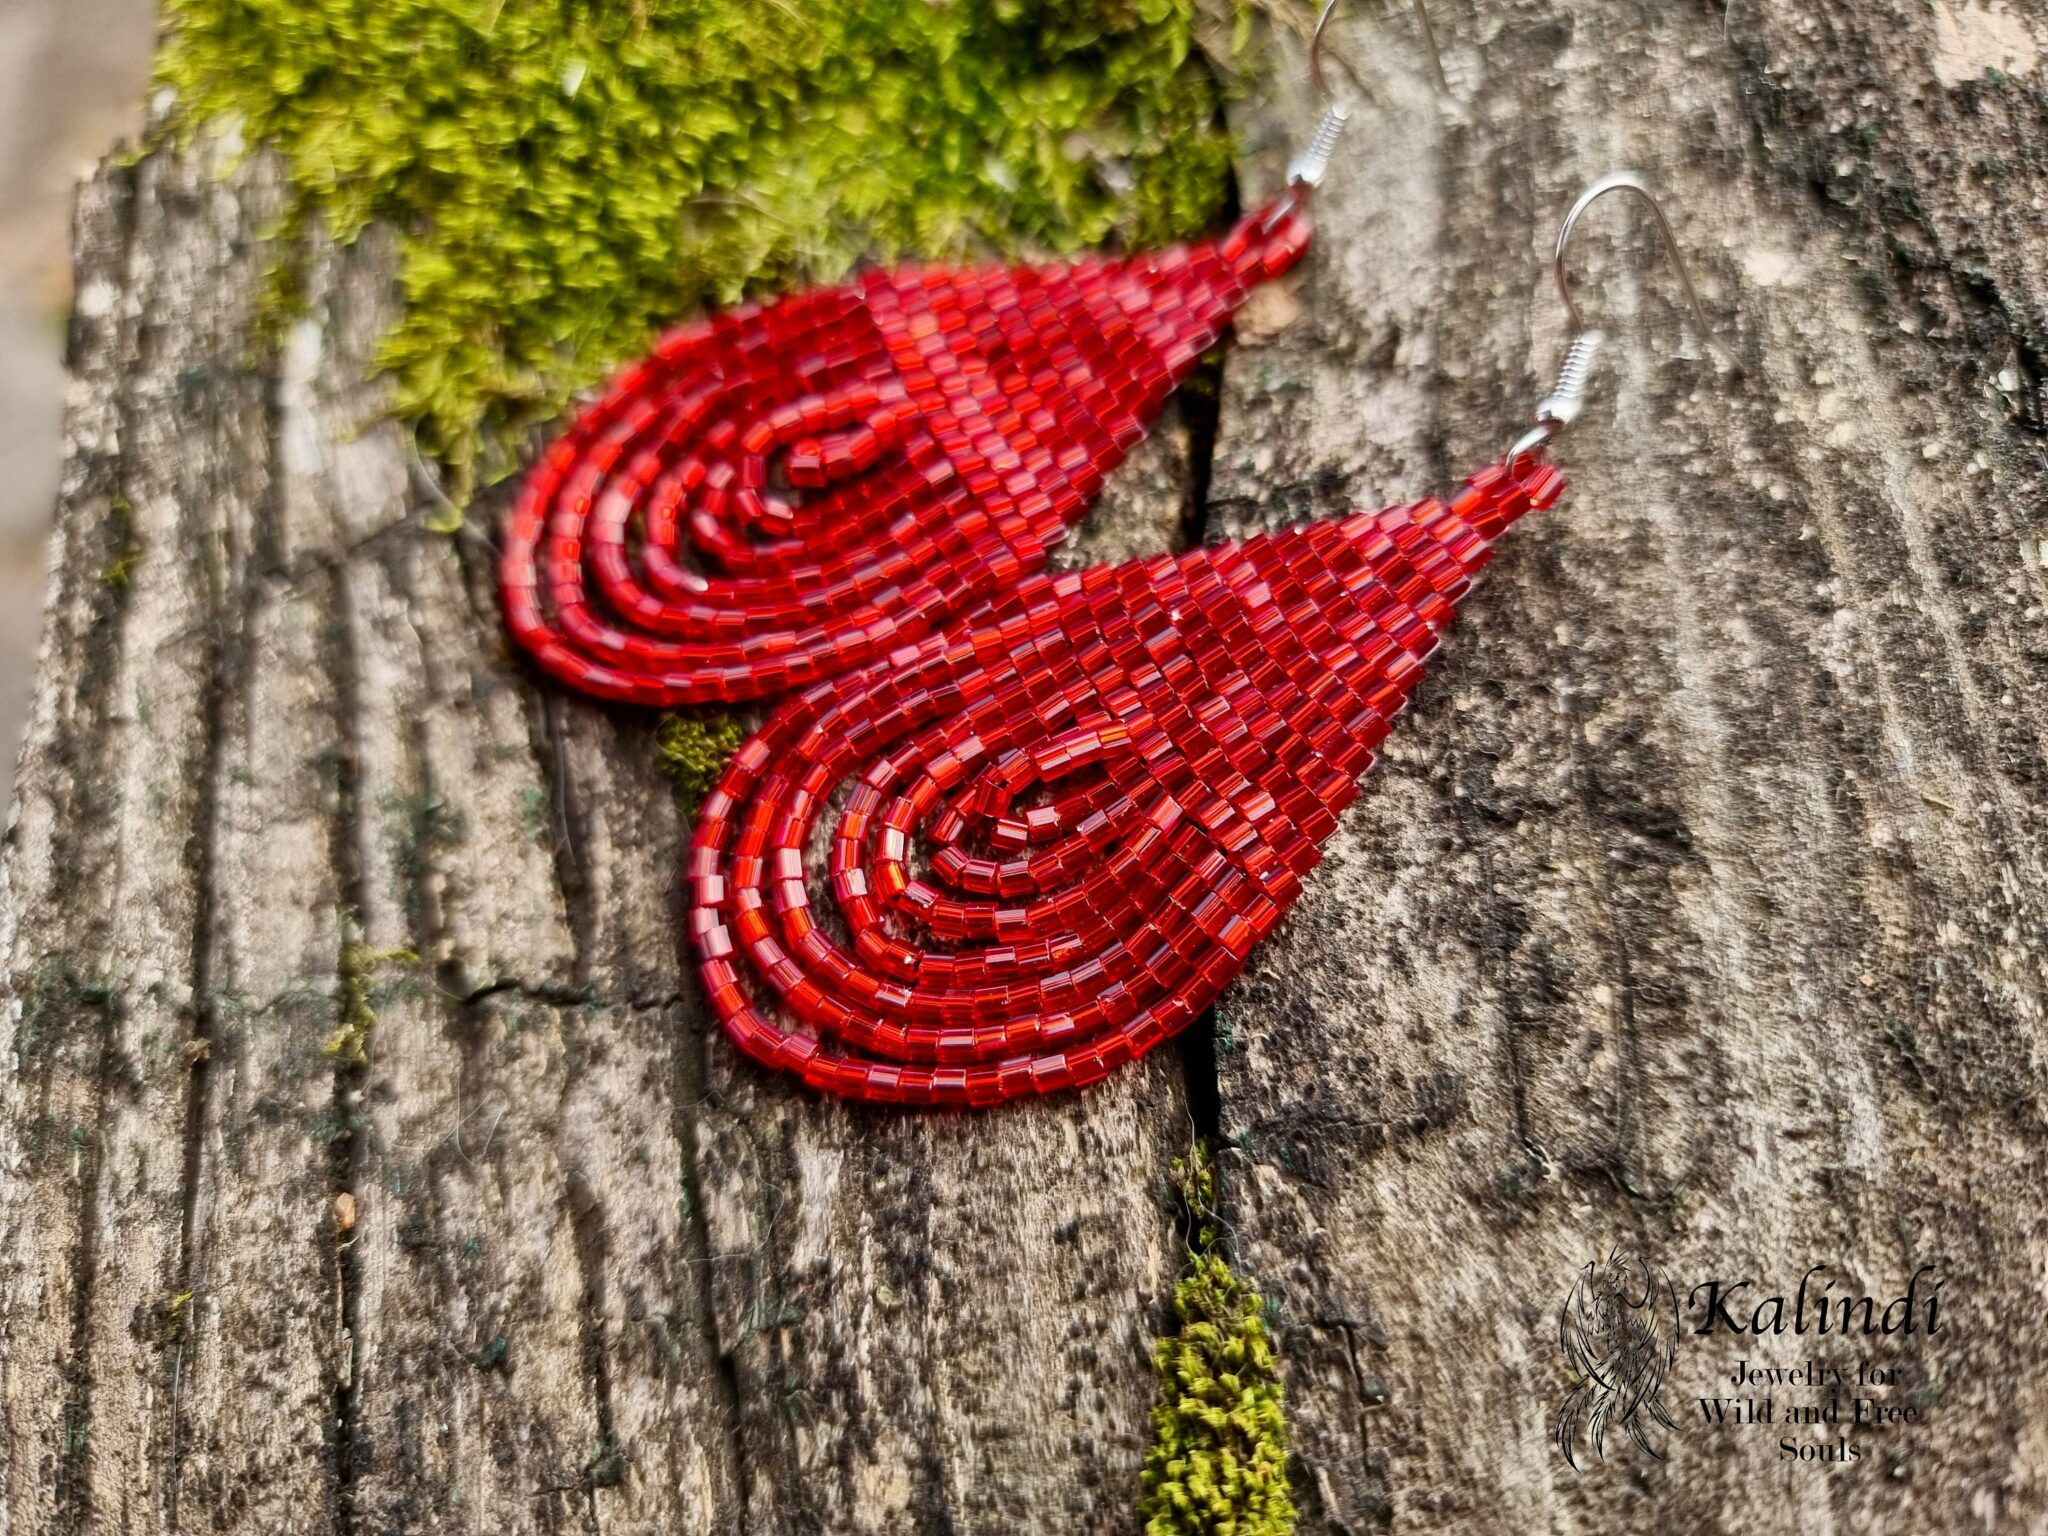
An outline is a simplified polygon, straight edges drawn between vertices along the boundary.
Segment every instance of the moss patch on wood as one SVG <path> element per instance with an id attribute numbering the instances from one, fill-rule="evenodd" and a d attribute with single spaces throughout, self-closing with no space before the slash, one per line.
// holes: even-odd
<path id="1" fill-rule="evenodd" d="M 405 312 L 381 350 L 401 415 L 417 423 L 423 448 L 456 470 L 457 490 L 516 467 L 524 429 L 558 416 L 572 394 L 697 306 L 843 274 L 858 257 L 944 256 L 1170 239 L 1207 226 L 1224 201 L 1229 160 L 1213 75 L 1192 50 L 1196 0 L 832 0 L 792 7 L 729 0 L 166 0 L 167 35 L 158 75 L 178 95 L 174 123 L 232 122 L 245 141 L 281 150 L 293 196 L 286 234 L 318 225 L 345 241 L 380 219 L 401 231 Z"/>
<path id="2" fill-rule="evenodd" d="M 1154 1440 L 1143 1469 L 1140 1514 L 1146 1536 L 1288 1536 L 1297 1525 L 1286 1469 L 1286 1426 L 1281 1387 L 1261 1294 L 1253 1283 L 1233 1272 L 1223 1252 L 1215 1210 L 1216 1170 L 1209 1148 L 1200 1145 L 1174 1169 L 1189 1220 L 1189 1271 L 1177 1286 L 1174 1301 L 1175 1333 L 1158 1341 L 1154 1359 L 1161 1378 L 1160 1399 L 1153 1412 Z"/>
<path id="3" fill-rule="evenodd" d="M 748 733 L 745 725 L 737 717 L 716 709 L 674 713 L 664 717 L 656 734 L 659 765 L 673 785 L 678 807 L 686 817 L 692 816 L 706 793 L 715 785 Z"/>
<path id="4" fill-rule="evenodd" d="M 323 1045 L 324 1053 L 348 1066 L 365 1067 L 369 1065 L 369 1045 L 377 1023 L 376 999 L 372 992 L 378 971 L 388 967 L 417 968 L 419 956 L 410 949 L 376 949 L 354 937 L 353 920 L 344 916 L 345 935 L 339 966 L 340 992 L 339 1023 Z"/>

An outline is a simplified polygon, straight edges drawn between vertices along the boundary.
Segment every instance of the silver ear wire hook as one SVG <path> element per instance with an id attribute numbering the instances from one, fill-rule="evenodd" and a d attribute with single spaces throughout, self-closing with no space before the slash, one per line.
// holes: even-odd
<path id="1" fill-rule="evenodd" d="M 1679 280 L 1700 334 L 1710 348 L 1721 351 L 1682 255 L 1681 249 L 1662 207 L 1637 172 L 1619 171 L 1605 176 L 1587 187 L 1569 210 L 1559 229 L 1554 260 L 1554 275 L 1558 290 L 1575 331 L 1583 332 L 1588 329 L 1571 292 L 1567 260 L 1570 239 L 1579 217 L 1598 199 L 1614 191 L 1631 191 L 1641 198 L 1655 218 L 1670 263 Z"/>
<path id="2" fill-rule="evenodd" d="M 1606 333 L 1588 325 L 1571 292 L 1567 258 L 1571 235 L 1580 216 L 1598 199 L 1614 191 L 1632 191 L 1648 206 L 1656 221 L 1670 265 L 1675 269 L 1695 323 L 1708 347 L 1723 357 L 1738 374 L 1741 363 L 1717 341 L 1671 226 L 1660 204 L 1637 173 L 1623 170 L 1600 178 L 1583 191 L 1562 221 L 1557 238 L 1553 267 L 1555 283 L 1575 334 L 1551 392 L 1538 404 L 1535 423 L 1512 447 L 1506 464 L 1511 471 L 1523 456 L 1543 448 L 1581 415 L 1592 366 Z"/>
<path id="3" fill-rule="evenodd" d="M 1326 80 L 1323 67 L 1324 33 L 1341 0 L 1324 0 L 1312 35 L 1308 60 L 1310 80 L 1323 106 L 1323 115 L 1308 145 L 1297 155 L 1289 170 L 1290 185 L 1319 186 L 1326 174 L 1332 151 L 1350 113 L 1335 100 Z M 1434 79 L 1439 93 L 1448 94 L 1449 87 L 1425 0 L 1414 0 L 1414 7 L 1431 62 Z"/>

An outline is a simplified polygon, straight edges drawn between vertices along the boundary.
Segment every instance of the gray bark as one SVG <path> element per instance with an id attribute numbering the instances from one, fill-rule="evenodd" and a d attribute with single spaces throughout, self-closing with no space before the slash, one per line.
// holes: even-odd
<path id="1" fill-rule="evenodd" d="M 646 721 L 542 687 L 506 653 L 482 541 L 424 532 L 429 495 L 365 365 L 395 299 L 387 241 L 317 255 L 304 318 L 271 350 L 254 337 L 275 171 L 162 152 L 100 170 L 81 194 L 68 445 L 38 691 L 0 887 L 0 1531 L 1128 1532 L 1155 1383 L 1147 1360 L 1180 1260 L 1165 1172 L 1212 1112 L 1223 1140 L 1231 1250 L 1273 1298 L 1306 1531 L 2021 1529 L 2048 1518 L 2040 1316 L 2047 666 L 2042 559 L 2043 79 L 2012 41 L 2048 43 L 2040 15 L 1980 6 L 1514 4 L 1436 8 L 1453 90 L 1436 98 L 1406 11 L 1345 19 L 1338 40 L 1361 94 L 1300 273 L 1256 302 L 1225 362 L 1215 443 L 1172 416 L 1095 511 L 1072 558 L 1115 558 L 1447 487 L 1518 433 L 1565 336 L 1546 270 L 1554 222 L 1582 182 L 1624 163 L 1654 174 L 1741 376 L 1714 366 L 1635 217 L 1603 203 L 1575 260 L 1584 301 L 1614 333 L 1590 416 L 1558 449 L 1573 488 L 1508 541 L 1295 912 L 1218 1010 L 1213 1050 L 1164 1051 L 1089 1093 L 969 1118 L 875 1114 L 816 1100 L 739 1062 L 708 1027 L 677 941 L 675 812 Z M 1580 1265 L 1621 1243 L 1680 1277 L 1834 1271 L 1881 1294 L 1928 1261 L 1948 1275 L 1943 1334 L 1891 1352 L 1932 1406 L 1849 1469 L 1786 1466 L 1768 1436 L 1674 1435 L 1664 1463 L 1625 1449 L 1574 1473 L 1551 1447 L 1557 1305 Z M 1249 202 L 1314 117 L 1287 44 L 1238 113 Z M 1685 1346 L 1666 1399 L 1682 1412 L 1740 1349 Z M 326 1049 L 354 1003 L 375 1011 L 364 1064 Z"/>
<path id="2" fill-rule="evenodd" d="M 1743 377 L 1713 367 L 1639 214 L 1603 202 L 1573 253 L 1581 301 L 1614 333 L 1588 417 L 1557 450 L 1574 483 L 1560 509 L 1514 531 L 1303 902 L 1221 1010 L 1221 1102 L 1242 1251 L 1275 1298 L 1310 1530 L 2024 1530 L 2043 1518 L 2041 1240 L 2044 877 L 2048 850 L 2038 353 L 2043 316 L 2039 77 L 1988 79 L 1942 30 L 2039 29 L 2024 8 L 1742 4 L 1728 8 L 1511 5 L 1443 21 L 1458 105 L 1440 110 L 1420 85 L 1399 17 L 1353 30 L 1353 55 L 1379 103 L 1352 123 L 1299 326 L 1230 357 L 1208 516 L 1215 533 L 1399 497 L 1497 454 L 1543 389 L 1565 337 L 1547 266 L 1557 219 L 1582 184 L 1619 165 L 1652 172 Z M 1788 1290 L 1811 1263 L 1882 1297 L 1934 1262 L 1956 1313 L 1935 1340 L 1688 1340 L 1666 1399 L 1694 1421 L 1661 1465 L 1626 1452 L 1580 1476 L 1550 1446 L 1548 1412 L 1564 1394 L 1555 1319 L 1574 1270 L 1620 1243 L 1682 1278 L 1758 1276 Z M 1741 1358 L 1793 1364 L 1806 1356 L 1896 1363 L 1931 1404 L 1925 1425 L 1860 1435 L 1871 1461 L 1821 1472 L 1776 1455 L 1777 1434 L 1710 1434 L 1687 1409 Z M 1631 261 L 1601 232 L 1637 228 Z"/>

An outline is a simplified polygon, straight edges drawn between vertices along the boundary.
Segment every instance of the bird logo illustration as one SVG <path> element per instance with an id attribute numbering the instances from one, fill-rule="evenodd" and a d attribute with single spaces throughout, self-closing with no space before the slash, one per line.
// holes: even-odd
<path id="1" fill-rule="evenodd" d="M 1675 1291 L 1643 1258 L 1615 1249 L 1603 1264 L 1587 1262 L 1576 1279 L 1559 1313 L 1559 1341 L 1573 1383 L 1556 1417 L 1555 1440 L 1570 1465 L 1577 1470 L 1576 1450 L 1583 1428 L 1595 1453 L 1603 1460 L 1607 1431 L 1618 1424 L 1645 1453 L 1661 1461 L 1663 1453 L 1651 1442 L 1643 1421 L 1645 1415 L 1670 1430 L 1678 1429 L 1659 1396 L 1667 1372 L 1675 1360 L 1678 1314 Z"/>

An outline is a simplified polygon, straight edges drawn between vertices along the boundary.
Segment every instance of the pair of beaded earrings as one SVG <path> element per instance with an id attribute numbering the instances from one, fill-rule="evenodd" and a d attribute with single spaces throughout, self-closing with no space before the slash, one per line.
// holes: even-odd
<path id="1" fill-rule="evenodd" d="M 1706 321 L 1661 209 L 1631 174 L 1589 186 L 1560 226 L 1555 276 L 1577 338 L 1532 428 L 1455 495 L 1168 556 L 1054 575 L 1043 567 L 1058 542 L 1251 288 L 1288 270 L 1308 244 L 1307 205 L 1345 118 L 1331 106 L 1281 196 L 1214 242 L 1130 258 L 1013 270 L 902 270 L 723 314 L 669 336 L 552 446 L 525 485 L 502 546 L 501 585 L 511 631 L 549 673 L 601 698 L 653 705 L 790 696 L 744 746 L 699 811 L 689 861 L 689 924 L 707 994 L 730 1040 L 756 1059 L 848 1098 L 916 1105 L 980 1105 L 1092 1083 L 1174 1035 L 1204 1010 L 1285 914 L 1500 533 L 1564 489 L 1547 447 L 1577 416 L 1600 333 L 1583 325 L 1563 265 L 1574 222 L 1597 197 L 1626 188 L 1649 202 L 1703 335 Z M 806 861 L 825 820 L 824 877 Z"/>

